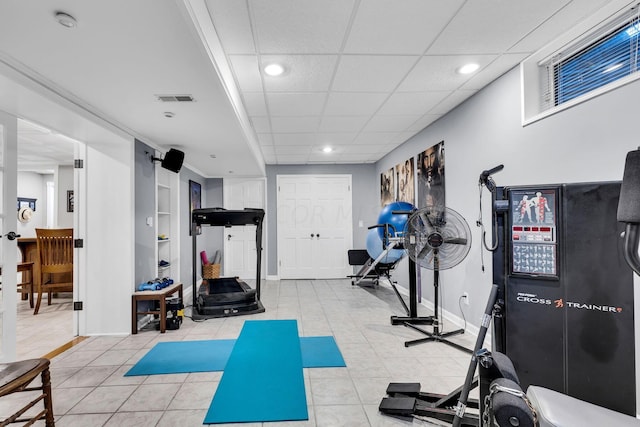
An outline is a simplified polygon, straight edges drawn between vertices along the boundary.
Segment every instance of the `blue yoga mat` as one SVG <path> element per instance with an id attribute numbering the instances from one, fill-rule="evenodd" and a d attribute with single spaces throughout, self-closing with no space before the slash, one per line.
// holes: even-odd
<path id="1" fill-rule="evenodd" d="M 204 424 L 250 422 L 263 422 L 297 420 L 308 420 L 308 414 L 302 366 L 302 358 L 296 320 L 272 320 L 270 321 L 246 321 L 226 365 L 221 380 L 205 418 Z"/>
<path id="2" fill-rule="evenodd" d="M 300 341 L 303 363 L 303 367 L 308 368 L 337 367 L 346 367 L 345 362 L 333 336 L 319 336 L 317 337 L 301 337 Z"/>
<path id="3" fill-rule="evenodd" d="M 223 371 L 236 341 L 235 339 L 226 339 L 223 340 L 181 341 L 173 342 L 162 342 L 157 344 L 124 375 L 128 376 Z M 337 344 L 332 336 L 323 336 L 319 337 L 300 337 L 300 343 L 304 368 L 342 367 L 346 365 Z"/>
<path id="4" fill-rule="evenodd" d="M 200 372 L 223 371 L 236 341 L 235 339 L 227 339 L 223 340 L 186 341 L 172 342 L 162 342 L 157 344 L 137 363 L 124 375 L 129 376 L 183 373 Z"/>

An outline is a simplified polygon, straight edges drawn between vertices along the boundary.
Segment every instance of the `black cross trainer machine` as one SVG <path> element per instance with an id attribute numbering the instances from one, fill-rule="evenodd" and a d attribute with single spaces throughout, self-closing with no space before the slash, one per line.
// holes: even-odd
<path id="1" fill-rule="evenodd" d="M 262 236 L 262 225 L 265 213 L 263 209 L 228 210 L 220 208 L 193 209 L 191 222 L 193 262 L 192 268 L 193 304 L 193 315 L 194 320 L 261 313 L 265 311 L 260 299 Z M 197 285 L 197 252 L 196 243 L 198 234 L 197 230 L 201 226 L 220 226 L 224 227 L 239 226 L 256 226 L 256 247 L 257 265 L 255 290 L 237 277 L 224 277 L 213 279 L 203 279 L 199 287 Z"/>

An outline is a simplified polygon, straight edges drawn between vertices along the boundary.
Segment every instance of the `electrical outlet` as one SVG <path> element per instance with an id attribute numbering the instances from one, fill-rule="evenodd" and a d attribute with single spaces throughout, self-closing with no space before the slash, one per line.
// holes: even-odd
<path id="1" fill-rule="evenodd" d="M 469 300 L 469 296 L 468 292 L 464 292 L 462 295 L 463 303 L 468 306 L 470 304 Z"/>

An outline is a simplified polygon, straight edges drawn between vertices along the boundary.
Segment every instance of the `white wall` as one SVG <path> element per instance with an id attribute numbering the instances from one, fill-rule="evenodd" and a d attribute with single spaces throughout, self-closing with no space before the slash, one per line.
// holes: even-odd
<path id="1" fill-rule="evenodd" d="M 485 272 L 481 272 L 481 234 L 474 222 L 478 216 L 478 178 L 481 171 L 503 163 L 505 169 L 493 176 L 498 186 L 608 181 L 622 180 L 626 153 L 639 147 L 637 125 L 637 101 L 640 96 L 640 81 L 634 82 L 569 109 L 524 127 L 520 120 L 520 75 L 518 69 L 513 69 L 453 111 L 421 132 L 376 164 L 378 174 L 399 162 L 441 141 L 445 140 L 446 188 L 446 204 L 462 214 L 471 226 L 473 237 L 473 246 L 467 258 L 455 268 L 441 272 L 444 309 L 459 317 L 458 298 L 464 292 L 469 292 L 471 305 L 465 309 L 466 319 L 477 328 L 492 284 L 491 255 L 484 251 Z M 639 352 L 640 316 L 640 292 L 635 292 L 635 315 L 636 356 Z M 423 298 L 433 299 L 432 273 L 422 270 Z M 398 267 L 395 277 L 401 285 L 408 283 L 406 268 Z M 490 224 L 489 198 L 485 190 L 485 225 Z M 636 388 L 640 383 L 640 358 L 636 357 Z M 640 391 L 636 390 L 637 407 L 640 408 Z M 635 276 L 636 289 L 640 280 Z M 489 225 L 487 233 L 492 233 Z"/>
<path id="2" fill-rule="evenodd" d="M 16 233 L 24 237 L 35 237 L 35 228 L 42 228 L 46 226 L 46 179 L 52 175 L 46 175 L 30 172 L 19 172 L 17 178 L 17 197 L 30 198 L 36 199 L 36 210 L 33 215 L 31 221 L 24 223 L 17 220 L 17 210 L 15 215 L 17 226 Z"/>
<path id="3" fill-rule="evenodd" d="M 58 169 L 57 178 L 55 187 L 57 203 L 57 217 L 56 226 L 60 228 L 69 228 L 73 227 L 73 212 L 67 212 L 67 190 L 74 190 L 74 168 L 71 166 L 59 166 Z"/>
<path id="4" fill-rule="evenodd" d="M 129 334 L 131 330 L 131 294 L 134 288 L 134 196 L 133 175 L 134 169 L 133 140 L 128 141 L 122 138 L 116 138 L 107 144 L 86 146 L 85 171 L 86 177 L 83 183 L 86 187 L 86 193 L 76 191 L 76 206 L 83 201 L 77 199 L 85 194 L 86 212 L 86 235 L 82 236 L 85 240 L 84 254 L 87 263 L 83 267 L 86 277 L 86 293 L 78 296 L 84 303 L 85 328 L 80 330 L 80 335 L 92 335 Z"/>

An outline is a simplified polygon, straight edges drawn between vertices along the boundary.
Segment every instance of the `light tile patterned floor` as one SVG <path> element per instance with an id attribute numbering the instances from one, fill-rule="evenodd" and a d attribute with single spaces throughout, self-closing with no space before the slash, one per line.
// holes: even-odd
<path id="1" fill-rule="evenodd" d="M 73 322 L 72 300 L 71 296 L 62 295 L 52 299 L 52 305 L 47 305 L 46 296 L 42 301 L 38 315 L 33 315 L 33 310 L 29 305 L 28 301 L 23 301 L 18 298 L 17 313 L 17 334 L 16 338 L 17 352 L 17 360 L 41 357 L 55 349 L 67 343 L 73 339 Z"/>
<path id="2" fill-rule="evenodd" d="M 373 289 L 352 286 L 348 280 L 290 280 L 286 281 L 267 281 L 262 288 L 262 300 L 267 312 L 258 315 L 231 317 L 194 322 L 186 318 L 180 329 L 161 334 L 152 330 L 125 337 L 92 337 L 52 359 L 52 379 L 56 426 L 136 426 L 200 426 L 222 375 L 220 372 L 139 377 L 123 377 L 124 373 L 158 342 L 168 341 L 237 338 L 244 320 L 267 319 L 297 319 L 301 336 L 334 335 L 347 364 L 347 368 L 305 369 L 304 374 L 310 420 L 302 422 L 263 423 L 265 427 L 274 425 L 331 427 L 431 425 L 444 425 L 439 420 L 401 420 L 379 414 L 378 407 L 389 382 L 421 382 L 422 390 L 446 394 L 462 384 L 470 361 L 469 355 L 442 343 L 428 343 L 406 348 L 403 341 L 422 337 L 416 332 L 403 326 L 391 326 L 390 315 L 403 315 L 401 306 L 390 288 L 382 286 Z M 475 340 L 473 336 L 465 334 L 454 339 L 470 348 Z M 0 400 L 0 412 L 4 413 L 10 399 Z M 251 423 L 242 427 L 256 427 L 262 423 Z"/>

